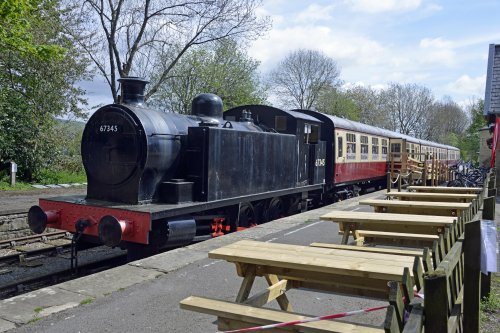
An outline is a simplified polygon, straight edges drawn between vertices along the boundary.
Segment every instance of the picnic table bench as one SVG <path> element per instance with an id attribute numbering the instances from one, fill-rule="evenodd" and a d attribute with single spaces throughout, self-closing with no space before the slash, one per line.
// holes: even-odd
<path id="1" fill-rule="evenodd" d="M 368 199 L 359 201 L 359 205 L 368 205 L 373 207 L 375 212 L 382 213 L 399 213 L 423 215 L 452 216 L 458 216 L 461 212 L 470 208 L 471 204 L 470 203 L 448 202 L 418 201 L 385 200 L 373 199 Z"/>
<path id="2" fill-rule="evenodd" d="M 234 329 L 296 320 L 309 317 L 304 315 L 293 313 L 293 308 L 285 293 L 291 288 L 303 288 L 326 292 L 334 292 L 352 295 L 366 296 L 389 300 L 389 291 L 388 282 L 393 281 L 401 281 L 402 274 L 413 267 L 413 271 L 421 274 L 410 273 L 411 286 L 417 284 L 417 289 L 422 288 L 422 263 L 420 257 L 379 253 L 273 243 L 248 240 L 242 240 L 209 252 L 209 258 L 223 260 L 234 263 L 238 275 L 243 278 L 235 303 L 193 296 L 180 301 L 181 308 L 218 316 L 218 325 L 220 330 Z M 382 328 L 367 325 L 333 321 L 322 321 L 298 325 L 301 332 L 385 332 Z M 264 277 L 268 284 L 268 288 L 249 296 L 256 277 Z M 260 308 L 273 300 L 277 301 L 282 311 L 264 308 Z M 285 329 L 278 330 L 272 332 L 289 332 Z"/>
<path id="3" fill-rule="evenodd" d="M 436 193 L 461 193 L 478 194 L 480 193 L 485 189 L 477 187 L 455 187 L 435 186 L 408 186 L 407 189 L 413 191 L 419 192 Z"/>
<path id="4" fill-rule="evenodd" d="M 410 214 L 378 213 L 351 211 L 332 211 L 320 217 L 320 219 L 339 223 L 339 231 L 343 233 L 342 244 L 347 244 L 349 236 L 352 235 L 356 241 L 357 239 L 366 236 L 374 238 L 398 238 L 402 240 L 410 240 L 431 243 L 440 237 L 437 235 L 444 233 L 445 227 L 453 225 L 458 220 L 454 217 L 442 216 L 426 216 Z"/>
<path id="5" fill-rule="evenodd" d="M 397 198 L 401 200 L 412 201 L 430 201 L 453 202 L 471 202 L 476 199 L 478 199 L 478 195 L 474 194 L 464 193 L 439 193 L 417 192 L 400 192 L 392 191 L 384 194 L 390 198 Z"/>

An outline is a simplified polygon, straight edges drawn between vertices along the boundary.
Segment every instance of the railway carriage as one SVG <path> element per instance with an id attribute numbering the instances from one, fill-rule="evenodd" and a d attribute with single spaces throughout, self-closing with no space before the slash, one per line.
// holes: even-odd
<path id="1" fill-rule="evenodd" d="M 28 219 L 31 230 L 39 234 L 49 227 L 73 232 L 76 239 L 128 248 L 130 260 L 158 251 L 160 248 L 181 246 L 193 241 L 217 236 L 305 210 L 309 207 L 332 202 L 359 192 L 384 187 L 390 152 L 407 152 L 416 157 L 422 152 L 432 152 L 441 158 L 452 162 L 458 157 L 456 148 L 423 141 L 379 128 L 310 110 L 285 110 L 263 105 L 250 105 L 233 108 L 223 113 L 221 100 L 217 95 L 203 94 L 193 100 L 191 116 L 167 113 L 146 107 L 143 96 L 146 81 L 138 78 L 122 78 L 121 82 L 123 103 L 104 106 L 95 112 L 86 125 L 82 140 L 82 157 L 88 181 L 87 195 L 43 199 L 29 210 Z"/>

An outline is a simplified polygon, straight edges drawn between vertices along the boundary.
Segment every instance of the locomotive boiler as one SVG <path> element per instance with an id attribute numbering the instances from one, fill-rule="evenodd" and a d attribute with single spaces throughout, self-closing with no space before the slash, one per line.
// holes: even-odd
<path id="1" fill-rule="evenodd" d="M 321 198 L 324 184 L 326 143 L 321 140 L 321 121 L 307 114 L 260 105 L 239 107 L 223 112 L 222 100 L 214 94 L 202 94 L 193 99 L 191 116 L 150 109 L 144 102 L 145 79 L 130 77 L 120 79 L 122 103 L 105 106 L 96 111 L 87 122 L 82 137 L 81 152 L 88 183 L 87 195 L 40 199 L 39 205 L 31 208 L 28 215 L 30 229 L 39 234 L 48 227 L 70 231 L 87 241 L 128 248 L 133 258 L 154 252 L 161 248 L 183 245 L 198 239 L 216 236 L 306 209 L 310 197 Z"/>

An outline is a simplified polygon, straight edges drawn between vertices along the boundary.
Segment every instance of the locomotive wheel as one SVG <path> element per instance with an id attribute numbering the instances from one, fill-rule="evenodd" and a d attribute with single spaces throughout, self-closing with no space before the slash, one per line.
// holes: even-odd
<path id="1" fill-rule="evenodd" d="M 265 213 L 265 220 L 267 221 L 271 221 L 285 216 L 284 211 L 285 213 L 285 209 L 283 201 L 279 198 L 273 198 L 269 203 Z"/>
<path id="2" fill-rule="evenodd" d="M 251 203 L 242 203 L 239 210 L 239 215 L 238 220 L 237 227 L 241 227 L 248 228 L 257 225 L 257 218 L 254 207 Z"/>

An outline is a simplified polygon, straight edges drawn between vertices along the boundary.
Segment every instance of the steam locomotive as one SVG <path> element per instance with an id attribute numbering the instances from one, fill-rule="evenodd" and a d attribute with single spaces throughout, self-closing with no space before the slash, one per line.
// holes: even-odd
<path id="1" fill-rule="evenodd" d="M 127 248 L 131 259 L 155 252 L 162 248 L 181 246 L 195 241 L 217 236 L 305 210 L 312 205 L 331 202 L 356 190 L 376 189 L 384 187 L 387 168 L 388 149 L 414 153 L 427 151 L 452 164 L 460 157 L 457 148 L 417 139 L 363 124 L 309 110 L 288 111 L 264 105 L 241 106 L 223 112 L 222 100 L 214 94 L 201 94 L 192 101 L 192 115 L 184 115 L 160 111 L 147 107 L 144 102 L 144 92 L 147 81 L 136 77 L 120 78 L 122 103 L 103 106 L 93 114 L 84 128 L 81 147 L 82 158 L 88 181 L 87 196 L 67 196 L 39 200 L 39 205 L 30 208 L 28 218 L 30 229 L 36 233 L 41 233 L 48 227 L 72 232 L 86 241 Z"/>

